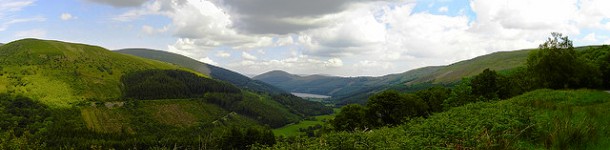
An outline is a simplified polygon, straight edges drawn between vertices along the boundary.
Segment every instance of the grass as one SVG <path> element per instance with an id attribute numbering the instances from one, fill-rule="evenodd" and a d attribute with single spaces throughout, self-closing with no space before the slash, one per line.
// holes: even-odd
<path id="1" fill-rule="evenodd" d="M 604 91 L 584 90 L 536 90 L 508 100 L 493 102 L 481 102 L 453 108 L 447 111 L 434 114 L 426 118 L 415 118 L 403 125 L 390 128 L 385 128 L 364 132 L 342 132 L 326 134 L 319 138 L 295 140 L 291 142 L 282 142 L 274 146 L 275 149 L 292 149 L 302 147 L 310 149 L 607 149 L 610 145 L 610 116 L 606 115 L 610 112 L 610 94 Z"/>
<path id="2" fill-rule="evenodd" d="M 145 112 L 146 115 L 160 123 L 177 127 L 189 127 L 194 125 L 198 122 L 207 123 L 211 123 L 215 121 L 220 119 L 230 113 L 215 105 L 199 102 L 195 100 L 191 100 L 185 99 L 182 100 L 178 99 L 175 100 L 151 100 L 141 101 L 139 110 Z"/>
<path id="3" fill-rule="evenodd" d="M 93 131 L 100 133 L 120 133 L 124 131 L 133 135 L 134 131 L 129 126 L 129 120 L 128 115 L 115 110 L 108 109 L 103 107 L 89 107 L 81 109 L 81 115 L 86 124 L 87 128 Z"/>
<path id="4" fill-rule="evenodd" d="M 277 136 L 284 136 L 286 137 L 303 135 L 303 133 L 298 131 L 300 130 L 298 129 L 306 128 L 311 126 L 322 125 L 327 121 L 334 119 L 335 115 L 339 113 L 340 109 L 341 108 L 335 108 L 333 114 L 325 115 L 314 116 L 314 120 L 303 120 L 297 123 L 284 126 L 285 127 L 278 128 L 273 130 L 273 133 Z"/>
<path id="5" fill-rule="evenodd" d="M 153 100 L 139 101 L 134 108 L 126 108 L 130 106 L 118 105 L 118 102 L 99 102 L 95 105 L 87 106 L 80 106 L 81 116 L 85 123 L 87 128 L 98 133 L 125 133 L 134 134 L 145 128 L 138 127 L 146 124 L 153 126 L 166 126 L 174 128 L 188 129 L 200 125 L 208 127 L 221 126 L 228 124 L 240 124 L 244 126 L 257 126 L 256 122 L 234 113 L 229 112 L 215 105 L 201 102 L 199 100 L 181 99 L 172 99 L 170 100 Z M 147 123 L 138 122 L 138 117 L 140 121 L 144 121 Z"/>
<path id="6" fill-rule="evenodd" d="M 0 92 L 22 95 L 38 100 L 52 107 L 68 108 L 73 104 L 92 99 L 106 101 L 110 101 L 115 100 L 121 96 L 121 84 L 120 80 L 122 75 L 130 72 L 147 69 L 184 69 L 168 63 L 115 53 L 100 47 L 80 44 L 34 39 L 24 39 L 9 43 L 0 47 L 0 83 L 4 83 L 0 88 Z"/>

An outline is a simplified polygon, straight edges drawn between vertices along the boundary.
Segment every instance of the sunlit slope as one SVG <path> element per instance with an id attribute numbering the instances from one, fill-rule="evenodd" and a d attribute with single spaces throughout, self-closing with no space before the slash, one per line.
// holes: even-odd
<path id="1" fill-rule="evenodd" d="M 471 59 L 463 61 L 458 62 L 447 66 L 443 66 L 442 68 L 435 72 L 422 78 L 416 80 L 414 83 L 430 82 L 435 83 L 449 83 L 461 80 L 464 77 L 470 77 L 476 75 L 480 73 L 487 68 L 499 71 L 511 69 L 518 67 L 525 66 L 526 61 L 530 50 L 519 50 L 517 51 L 498 52 L 486 55 L 481 56 Z"/>
<path id="2" fill-rule="evenodd" d="M 179 69 L 178 67 L 170 64 L 112 52 L 101 47 L 88 45 L 56 41 L 33 39 L 24 39 L 9 43 L 0 47 L 0 93 L 5 93 L 20 94 L 35 99 L 39 100 L 48 105 L 65 107 L 75 103 L 87 100 L 104 100 L 117 99 L 122 95 L 120 78 L 124 74 L 135 71 L 149 69 Z"/>

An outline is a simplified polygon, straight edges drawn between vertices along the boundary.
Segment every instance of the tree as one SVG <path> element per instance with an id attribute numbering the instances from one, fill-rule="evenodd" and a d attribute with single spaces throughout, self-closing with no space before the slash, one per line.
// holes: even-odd
<path id="1" fill-rule="evenodd" d="M 458 85 L 453 88 L 449 97 L 443 102 L 443 106 L 445 110 L 447 110 L 452 107 L 456 107 L 475 102 L 479 101 L 480 99 L 473 95 L 472 92 L 472 88 L 470 85 L 470 80 L 466 79 L 462 79 L 462 80 Z"/>
<path id="2" fill-rule="evenodd" d="M 498 80 L 498 76 L 496 72 L 488 69 L 485 69 L 483 72 L 476 76 L 471 80 L 472 94 L 483 97 L 484 98 L 490 100 L 499 98 L 498 94 L 499 92 Z"/>
<path id="3" fill-rule="evenodd" d="M 606 45 L 601 45 L 603 46 L 595 47 L 591 47 L 588 49 L 584 50 L 579 53 L 581 58 L 586 60 L 590 65 L 594 67 L 598 70 L 601 77 L 601 80 L 600 80 L 602 88 L 609 89 L 610 89 L 610 46 Z"/>
<path id="4" fill-rule="evenodd" d="M 435 86 L 437 87 L 434 87 L 423 90 L 416 92 L 416 95 L 422 99 L 427 104 L 429 108 L 429 112 L 439 112 L 443 111 L 443 107 L 442 105 L 445 100 L 449 97 L 451 93 L 451 89 L 439 86 Z"/>
<path id="5" fill-rule="evenodd" d="M 539 50 L 530 52 L 527 61 L 527 65 L 528 69 L 532 74 L 534 78 L 541 87 L 554 89 L 575 88 L 579 88 L 587 86 L 592 86 L 599 77 L 595 77 L 595 69 L 580 59 L 579 59 L 571 41 L 567 37 L 559 33 L 552 33 L 552 36 L 544 43 L 539 46 Z"/>
<path id="6" fill-rule="evenodd" d="M 414 117 L 418 117 L 427 115 L 428 106 L 418 97 L 412 94 L 401 94 L 396 91 L 391 90 L 389 91 L 385 91 L 374 95 L 370 97 L 367 103 L 368 110 L 367 115 L 370 124 L 374 126 L 397 125 L 403 123 L 407 118 Z"/>
<path id="7" fill-rule="evenodd" d="M 367 122 L 365 114 L 366 112 L 366 108 L 358 104 L 349 104 L 351 105 L 344 106 L 341 110 L 331 122 L 332 125 L 335 130 L 342 131 L 346 131 L 363 130 L 367 128 Z"/>

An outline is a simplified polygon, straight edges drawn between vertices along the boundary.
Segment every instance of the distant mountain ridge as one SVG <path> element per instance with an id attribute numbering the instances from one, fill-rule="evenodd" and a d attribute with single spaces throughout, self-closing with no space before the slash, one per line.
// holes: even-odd
<path id="1" fill-rule="evenodd" d="M 114 52 L 127 54 L 135 56 L 142 57 L 165 62 L 192 69 L 208 75 L 212 78 L 230 83 L 240 88 L 255 92 L 258 94 L 262 95 L 271 100 L 281 104 L 292 111 L 291 113 L 307 116 L 332 113 L 332 109 L 323 105 L 322 103 L 308 101 L 295 96 L 281 89 L 267 83 L 261 81 L 255 80 L 233 71 L 201 62 L 185 56 L 169 52 L 147 49 L 122 49 Z"/>
<path id="2" fill-rule="evenodd" d="M 320 75 L 315 75 L 303 76 L 295 75 L 282 71 L 271 71 L 254 77 L 254 79 L 263 81 L 276 86 L 290 92 L 307 93 L 332 96 L 332 100 L 339 104 L 358 103 L 364 103 L 370 94 L 393 87 L 388 85 L 393 85 L 410 82 L 436 71 L 440 67 L 426 67 L 399 74 L 394 74 L 378 77 L 343 77 Z"/>
<path id="3" fill-rule="evenodd" d="M 207 75 L 211 76 L 212 78 L 228 82 L 233 84 L 241 88 L 248 89 L 252 90 L 256 92 L 264 92 L 274 94 L 288 94 L 287 92 L 279 88 L 277 88 L 267 83 L 252 79 L 246 76 L 236 72 L 226 69 L 212 65 L 201 62 L 185 56 L 164 51 L 159 50 L 147 49 L 142 49 L 132 48 L 130 49 L 124 49 L 116 50 L 115 52 L 137 56 L 146 58 L 170 63 L 189 68 Z"/>
<path id="4" fill-rule="evenodd" d="M 322 76 L 318 75 L 300 76 L 277 70 L 268 72 L 254 77 L 254 79 L 260 80 L 276 86 L 290 92 L 307 93 L 333 96 L 331 100 L 340 105 L 355 103 L 365 103 L 370 95 L 375 92 L 389 89 L 393 89 L 403 91 L 414 91 L 432 86 L 440 85 L 445 86 L 451 85 L 461 80 L 462 78 L 475 76 L 487 68 L 498 71 L 503 71 L 525 66 L 526 61 L 529 54 L 533 49 L 522 49 L 524 50 L 507 51 L 497 52 L 454 63 L 446 66 L 439 66 L 427 67 L 411 70 L 403 73 L 387 75 L 379 77 L 350 77 Z M 592 46 L 575 47 L 576 51 L 586 49 Z"/>

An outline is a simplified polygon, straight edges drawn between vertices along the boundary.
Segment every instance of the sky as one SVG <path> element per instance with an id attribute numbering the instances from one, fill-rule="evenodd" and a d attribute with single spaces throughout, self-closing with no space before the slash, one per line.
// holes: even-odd
<path id="1" fill-rule="evenodd" d="M 499 51 L 535 48 L 549 37 L 551 32 L 559 32 L 570 37 L 576 46 L 610 44 L 610 1 L 605 0 L 373 0 L 0 0 L 0 44 L 24 38 L 40 38 L 97 45 L 112 50 L 127 48 L 148 48 L 168 51 L 184 55 L 200 61 L 237 71 L 243 74 L 254 75 L 274 70 L 282 70 L 296 74 L 322 74 L 342 76 L 377 76 L 403 72 L 421 67 L 445 65 Z"/>

